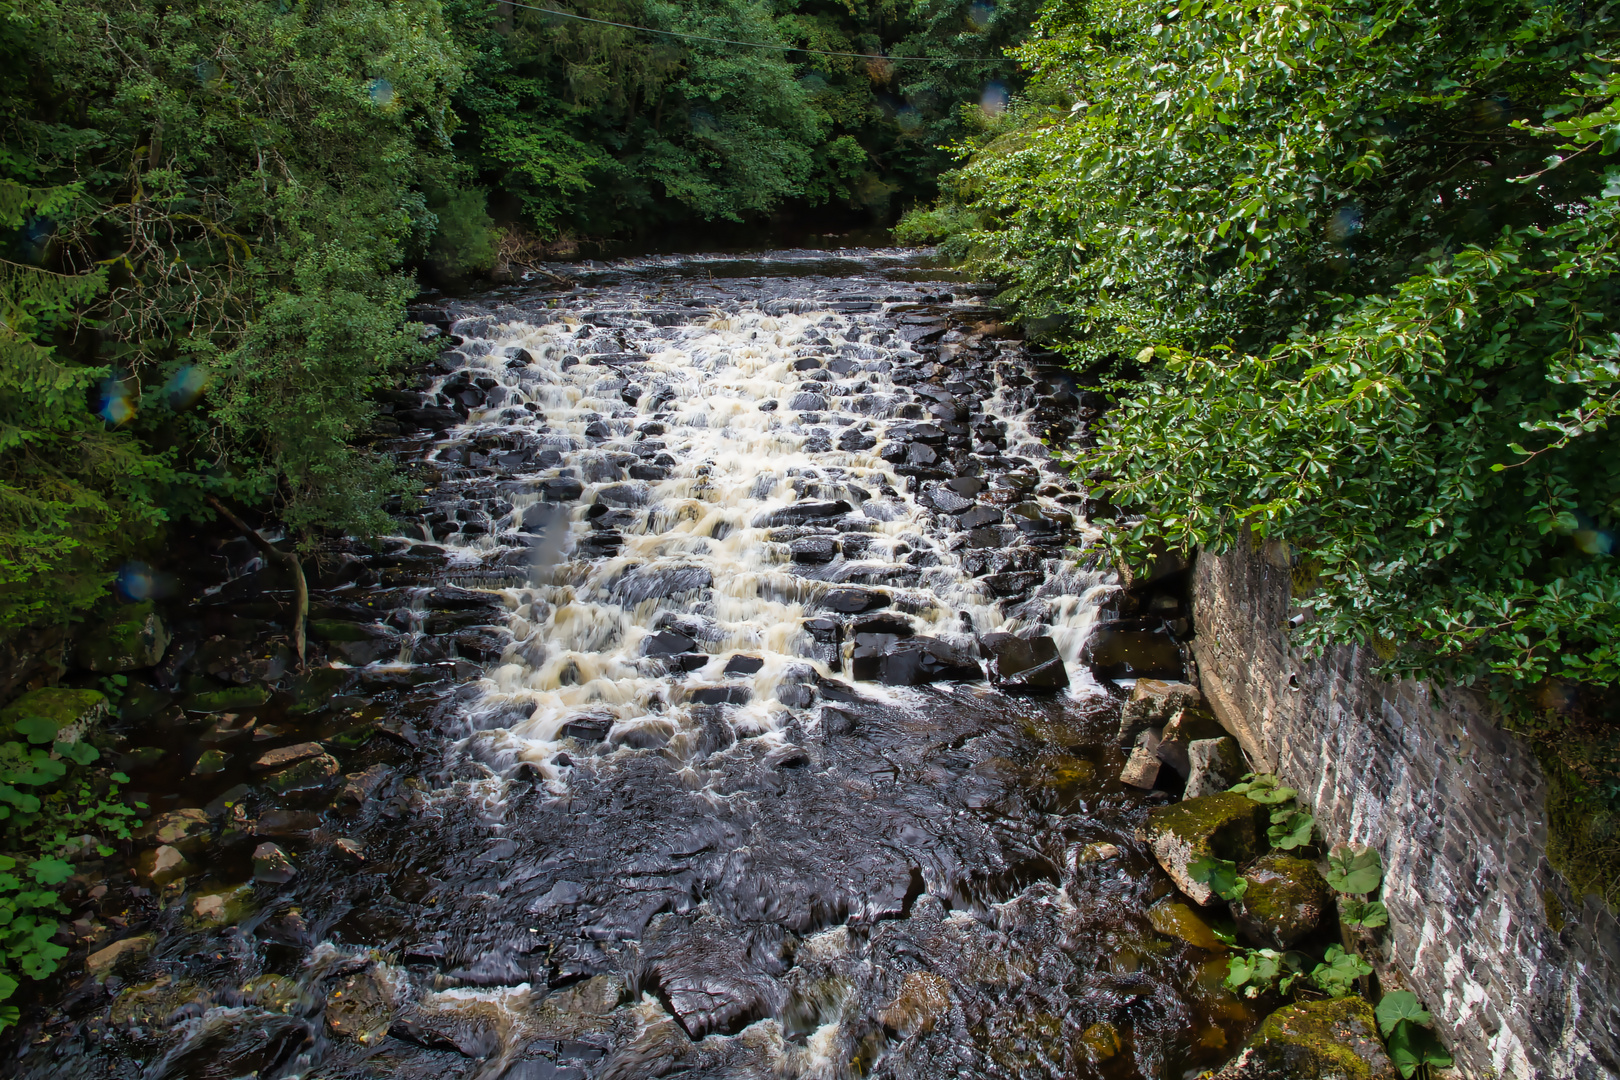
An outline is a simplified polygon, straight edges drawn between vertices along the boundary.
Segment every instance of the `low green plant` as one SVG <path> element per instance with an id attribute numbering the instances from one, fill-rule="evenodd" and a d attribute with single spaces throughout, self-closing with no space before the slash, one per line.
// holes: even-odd
<path id="1" fill-rule="evenodd" d="M 1272 807 L 1267 835 L 1272 847 L 1283 850 L 1293 850 L 1308 847 L 1312 844 L 1315 822 L 1314 816 L 1300 808 L 1297 803 L 1297 791 L 1282 784 L 1275 775 L 1250 773 L 1228 791 L 1247 795 L 1251 800 Z"/>
<path id="2" fill-rule="evenodd" d="M 1400 990 L 1384 994 L 1374 1010 L 1381 1034 L 1385 1037 L 1393 1061 L 1403 1076 L 1408 1079 L 1431 1066 L 1442 1068 L 1451 1066 L 1453 1061 L 1431 1031 L 1432 1016 L 1410 991 Z"/>
<path id="3" fill-rule="evenodd" d="M 1348 900 L 1341 906 L 1341 921 L 1349 925 L 1372 929 L 1388 925 L 1389 915 L 1387 909 L 1381 901 L 1373 900 Z"/>
<path id="4" fill-rule="evenodd" d="M 1194 881 L 1208 885 L 1213 892 L 1222 899 L 1231 902 L 1239 900 L 1245 895 L 1248 885 L 1247 879 L 1239 874 L 1235 863 L 1208 856 L 1202 856 L 1188 863 L 1188 874 Z"/>
<path id="5" fill-rule="evenodd" d="M 1365 895 L 1377 891 L 1381 884 L 1383 873 L 1381 859 L 1376 850 L 1363 845 L 1340 844 L 1334 846 L 1328 853 L 1329 870 L 1324 876 L 1330 886 L 1341 893 Z"/>
<path id="6" fill-rule="evenodd" d="M 1307 959 L 1302 953 L 1295 951 L 1283 952 L 1267 948 L 1257 949 L 1236 948 L 1229 960 L 1228 972 L 1224 986 L 1251 999 L 1274 988 L 1284 994 L 1289 993 L 1295 983 L 1304 976 Z"/>
<path id="7" fill-rule="evenodd" d="M 1353 987 L 1356 980 L 1372 974 L 1373 968 L 1358 954 L 1353 951 L 1348 951 L 1336 944 L 1326 950 L 1323 961 L 1310 972 L 1309 981 L 1318 989 L 1335 999 L 1344 997 Z"/>
<path id="8" fill-rule="evenodd" d="M 0 743 L 0 827 L 7 855 L 0 855 L 0 1003 L 7 1001 L 19 987 L 21 978 L 42 979 L 52 974 L 69 950 L 53 940 L 61 924 L 55 916 L 68 912 L 56 888 L 74 873 L 67 856 L 81 837 L 91 837 L 102 857 L 115 853 L 105 840 L 130 838 L 144 804 L 127 805 L 120 799 L 120 785 L 128 783 L 127 775 L 91 768 L 101 757 L 98 749 L 86 741 L 57 741 L 58 723 L 42 716 L 24 715 L 13 724 L 12 738 Z M 17 1007 L 0 1004 L 0 1030 L 18 1020 Z"/>

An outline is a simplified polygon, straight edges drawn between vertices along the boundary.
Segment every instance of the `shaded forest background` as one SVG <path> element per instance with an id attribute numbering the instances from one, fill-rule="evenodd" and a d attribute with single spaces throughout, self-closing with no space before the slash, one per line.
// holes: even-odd
<path id="1" fill-rule="evenodd" d="M 890 224 L 905 205 L 932 198 L 950 144 L 1017 90 L 1015 63 L 995 58 L 1028 29 L 1034 0 L 794 2 L 606 0 L 560 6 L 584 17 L 694 35 L 863 55 L 826 57 L 788 48 L 755 49 L 565 19 L 492 0 L 0 0 L 0 508 L 0 632 L 74 619 L 108 594 L 118 569 L 176 518 L 211 517 L 210 496 L 274 513 L 307 548 L 325 531 L 365 533 L 382 525 L 381 508 L 398 486 L 386 469 L 355 447 L 372 417 L 371 395 L 422 350 L 403 323 L 404 303 L 424 285 L 455 285 L 530 260 L 701 223 L 751 228 L 814 214 L 821 231 Z M 885 57 L 991 58 L 957 64 Z"/>

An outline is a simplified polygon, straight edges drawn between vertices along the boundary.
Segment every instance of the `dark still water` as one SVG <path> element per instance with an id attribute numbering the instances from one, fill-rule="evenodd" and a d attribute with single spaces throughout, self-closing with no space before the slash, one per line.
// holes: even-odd
<path id="1" fill-rule="evenodd" d="M 335 666 L 277 680 L 271 700 L 223 714 L 167 707 L 168 766 L 130 760 L 157 813 L 180 814 L 188 871 L 131 879 L 112 861 L 102 915 L 150 941 L 95 979 L 53 985 L 62 997 L 17 1048 L 24 1077 L 260 1078 L 1015 1077 L 1188 1078 L 1229 1058 L 1256 1017 L 1220 986 L 1225 958 L 1155 930 L 1148 908 L 1174 891 L 1135 833 L 1158 796 L 1119 785 L 1118 702 L 1077 660 L 1083 640 L 1113 588 L 1076 488 L 1041 442 L 1073 435 L 1079 405 L 1060 369 L 1004 335 L 981 294 L 899 250 L 650 258 L 584 266 L 431 313 L 452 335 L 420 398 L 395 395 L 393 452 L 419 481 L 420 508 L 403 507 L 396 538 L 353 551 L 315 593 L 310 636 Z M 274 632 L 285 603 L 241 545 L 229 582 L 176 617 L 202 657 Z M 984 682 L 984 635 L 1048 638 L 1057 652 L 1030 695 Z M 255 765 L 280 748 L 308 782 Z M 217 771 L 196 771 L 210 747 L 225 755 Z"/>

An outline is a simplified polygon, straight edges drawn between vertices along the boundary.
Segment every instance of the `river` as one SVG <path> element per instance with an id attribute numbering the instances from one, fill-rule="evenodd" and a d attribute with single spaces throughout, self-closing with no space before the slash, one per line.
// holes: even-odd
<path id="1" fill-rule="evenodd" d="M 434 311 L 445 350 L 416 393 L 394 394 L 384 442 L 416 485 L 386 543 L 356 545 L 315 589 L 310 636 L 338 665 L 298 681 L 289 672 L 267 703 L 222 716 L 170 709 L 171 766 L 136 775 L 159 812 L 202 811 L 212 824 L 188 849 L 193 872 L 133 893 L 122 923 L 153 935 L 150 952 L 104 979 L 75 982 L 19 1054 L 26 1077 L 527 1079 L 652 1077 L 1193 1077 L 1231 1057 L 1257 1016 L 1220 986 L 1225 958 L 1154 930 L 1147 909 L 1174 890 L 1136 834 L 1163 794 L 1120 785 L 1119 695 L 1079 661 L 1086 633 L 1116 590 L 1076 486 L 1043 443 L 1074 438 L 1083 401 L 1059 364 L 1006 332 L 978 289 L 902 250 L 644 258 L 573 266 Z M 225 583 L 195 600 L 202 656 L 222 620 L 267 619 L 243 544 Z M 985 681 L 983 639 L 997 633 L 1048 640 L 1056 658 L 1023 686 L 1007 660 Z M 306 746 L 343 772 L 268 787 L 249 760 Z M 200 774 L 193 763 L 211 745 L 230 747 L 235 764 Z M 269 867 L 273 843 L 291 869 Z"/>

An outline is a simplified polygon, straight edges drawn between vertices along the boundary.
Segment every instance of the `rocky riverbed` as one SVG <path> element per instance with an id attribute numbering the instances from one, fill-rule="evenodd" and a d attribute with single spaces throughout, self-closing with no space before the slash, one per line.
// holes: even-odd
<path id="1" fill-rule="evenodd" d="M 1173 574 L 1123 593 L 1100 554 L 1088 516 L 1104 513 L 1050 456 L 1100 410 L 1055 360 L 1008 334 L 978 291 L 926 267 L 913 252 L 648 259 L 558 268 L 551 279 L 415 311 L 440 355 L 413 385 L 386 393 L 380 442 L 413 483 L 392 538 L 332 544 L 312 566 L 308 665 L 292 656 L 290 582 L 243 541 L 201 537 L 177 565 L 130 571 L 157 600 L 129 604 L 66 658 L 62 685 L 105 689 L 113 672 L 127 679 L 93 733 L 150 808 L 138 842 L 77 864 L 63 975 L 37 987 L 8 1043 L 19 1076 L 148 1078 L 805 1076 L 1195 1076 L 1232 1058 L 1267 1009 L 1224 989 L 1225 945 L 1164 913 L 1178 890 L 1150 849 L 1149 813 L 1180 794 L 1179 759 L 1158 755 L 1169 717 L 1121 731 L 1121 706 L 1131 679 L 1180 675 L 1186 615 Z M 1143 749 L 1172 766 L 1131 786 L 1118 776 Z"/>

